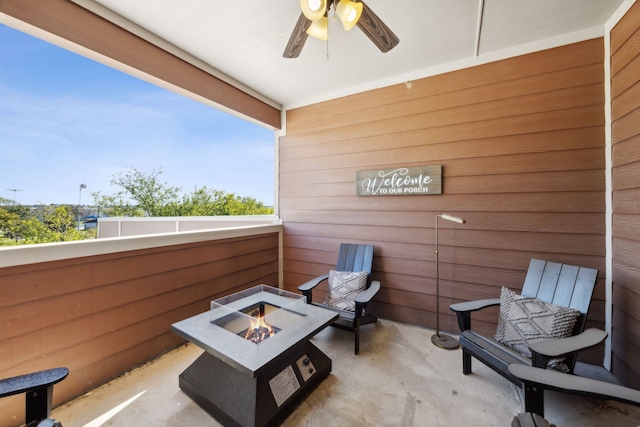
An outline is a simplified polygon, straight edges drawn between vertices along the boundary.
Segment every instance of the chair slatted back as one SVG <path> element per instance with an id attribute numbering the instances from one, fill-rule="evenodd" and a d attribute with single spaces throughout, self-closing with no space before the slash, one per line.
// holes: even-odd
<path id="1" fill-rule="evenodd" d="M 522 291 L 522 296 L 535 297 L 546 302 L 578 310 L 581 313 L 573 333 L 579 333 L 583 330 L 597 279 L 598 270 L 536 259 L 532 258 Z"/>
<path id="2" fill-rule="evenodd" d="M 558 263 L 547 262 L 545 266 L 541 281 L 538 287 L 538 291 L 536 297 L 541 300 L 550 303 L 552 303 L 559 281 L 562 265 Z M 568 282 L 562 282 L 566 285 Z"/>
<path id="3" fill-rule="evenodd" d="M 374 245 L 365 245 L 341 243 L 336 269 L 337 271 L 360 272 L 364 271 L 368 273 L 367 284 L 367 289 L 371 283 L 371 279 Z"/>
<path id="4" fill-rule="evenodd" d="M 579 267 L 570 265 L 563 265 L 558 280 L 558 284 L 556 288 L 556 291 L 551 302 L 554 304 L 576 309 L 582 313 L 585 313 L 588 307 L 572 307 L 572 298 L 575 291 L 575 286 L 578 274 Z M 573 305 L 578 302 L 577 299 Z"/>

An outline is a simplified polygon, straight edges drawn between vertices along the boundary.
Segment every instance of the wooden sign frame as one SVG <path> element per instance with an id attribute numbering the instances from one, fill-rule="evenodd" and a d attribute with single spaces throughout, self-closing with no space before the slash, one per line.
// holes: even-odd
<path id="1" fill-rule="evenodd" d="M 442 168 L 440 164 L 435 166 L 408 167 L 399 167 L 391 169 L 377 169 L 361 171 L 356 171 L 356 192 L 358 196 L 382 196 L 415 195 L 434 195 L 442 193 Z"/>

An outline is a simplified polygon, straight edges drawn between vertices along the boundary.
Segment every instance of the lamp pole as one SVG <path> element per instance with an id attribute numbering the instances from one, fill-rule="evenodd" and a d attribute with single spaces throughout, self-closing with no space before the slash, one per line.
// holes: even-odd
<path id="1" fill-rule="evenodd" d="M 461 224 L 463 224 L 467 221 L 461 218 L 446 214 L 436 215 L 435 221 L 436 243 L 436 248 L 434 252 L 436 256 L 436 334 L 432 335 L 431 340 L 433 344 L 443 349 L 452 350 L 458 348 L 459 344 L 455 338 L 444 334 L 440 334 L 440 326 L 439 322 L 440 312 L 439 302 L 440 298 L 439 289 L 439 257 L 438 234 L 438 222 L 439 218 Z"/>
<path id="2" fill-rule="evenodd" d="M 14 189 L 6 189 L 4 190 L 13 192 L 13 205 L 15 208 L 16 200 L 16 192 L 24 191 L 22 189 L 18 189 L 12 188 Z"/>
<path id="3" fill-rule="evenodd" d="M 78 214 L 78 230 L 80 230 L 80 226 L 81 210 L 81 198 L 82 190 L 87 188 L 86 184 L 82 183 L 81 183 L 79 187 L 79 195 Z"/>

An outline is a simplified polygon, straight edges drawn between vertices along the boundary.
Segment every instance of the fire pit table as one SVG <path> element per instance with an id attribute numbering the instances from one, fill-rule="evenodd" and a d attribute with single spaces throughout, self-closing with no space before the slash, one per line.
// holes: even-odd
<path id="1" fill-rule="evenodd" d="M 309 339 L 333 322 L 339 315 L 330 311 L 307 304 L 303 296 L 265 285 L 260 285 L 211 302 L 211 310 L 173 324 L 171 330 L 206 351 L 179 376 L 179 387 L 194 401 L 225 426 L 258 426 L 277 425 L 286 418 L 305 397 L 327 377 L 331 370 L 331 359 L 311 343 Z"/>

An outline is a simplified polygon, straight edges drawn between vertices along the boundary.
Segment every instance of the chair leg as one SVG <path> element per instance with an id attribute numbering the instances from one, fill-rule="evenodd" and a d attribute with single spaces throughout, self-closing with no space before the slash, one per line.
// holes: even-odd
<path id="1" fill-rule="evenodd" d="M 524 401 L 525 412 L 529 412 L 537 414 L 544 418 L 544 392 L 543 388 L 535 386 L 529 383 L 523 383 Z"/>
<path id="2" fill-rule="evenodd" d="M 40 420 L 48 418 L 52 408 L 53 385 L 50 386 L 39 388 L 26 393 L 26 425 L 33 421 Z"/>
<path id="3" fill-rule="evenodd" d="M 355 355 L 358 355 L 359 353 L 359 342 L 360 336 L 359 329 L 359 325 L 357 325 L 354 331 L 355 335 Z"/>
<path id="4" fill-rule="evenodd" d="M 515 416 L 512 421 L 511 427 L 550 427 L 550 424 L 543 418 L 536 414 L 528 413 L 522 413 Z"/>
<path id="5" fill-rule="evenodd" d="M 467 352 L 467 351 L 463 349 L 462 356 L 463 372 L 464 376 L 472 373 L 472 361 L 471 354 Z"/>

